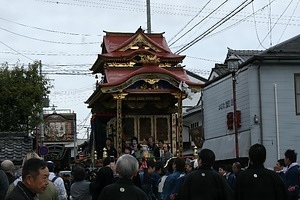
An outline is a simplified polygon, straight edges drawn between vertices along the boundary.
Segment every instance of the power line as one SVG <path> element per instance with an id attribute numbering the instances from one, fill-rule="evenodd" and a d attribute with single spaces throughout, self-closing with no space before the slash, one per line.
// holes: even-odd
<path id="1" fill-rule="evenodd" d="M 183 31 L 195 18 L 199 16 L 199 15 L 204 9 L 211 1 L 212 0 L 209 0 L 199 12 L 185 25 L 180 31 L 171 38 L 168 42 L 169 43 Z M 173 44 L 169 45 L 170 46 Z"/>
<path id="2" fill-rule="evenodd" d="M 74 44 L 78 45 L 87 44 L 91 44 L 100 43 L 100 42 L 80 43 L 63 42 L 55 41 L 51 41 L 35 38 L 31 37 L 16 33 L 12 31 L 8 30 L 4 28 L 1 29 L 8 32 L 9 32 L 13 34 L 30 39 L 36 40 L 39 41 L 52 43 L 61 44 Z M 48 29 L 45 29 L 34 26 L 31 26 L 15 22 L 2 18 L 0 18 L 0 19 L 8 21 L 12 23 L 15 23 L 26 27 L 30 27 L 51 32 L 67 34 L 76 35 L 80 35 L 76 33 L 61 32 Z M 174 5 L 165 4 L 163 4 L 168 6 L 166 7 L 171 7 Z M 54 1 L 43 1 L 45 2 L 49 2 L 54 3 Z M 91 2 L 89 3 L 99 4 L 101 3 L 98 3 Z M 84 2 L 88 3 L 88 1 L 82 1 L 80 2 Z M 289 21 L 290 21 L 292 17 L 291 15 Z M 133 2 L 138 2 L 136 1 L 130 1 Z M 81 34 L 84 35 L 89 35 L 87 34 Z M 120 2 L 115 2 L 118 3 L 120 4 Z M 190 7 L 188 8 L 192 8 L 194 7 Z M 219 14 L 220 12 L 216 13 Z M 282 15 L 281 19 L 283 17 Z M 183 34 L 182 38 L 184 36 Z M 173 43 L 170 45 L 171 46 Z M 55 3 L 57 3 L 56 1 Z M 67 2 L 66 4 L 68 4 Z M 270 15 L 269 16 L 270 18 Z"/>
<path id="3" fill-rule="evenodd" d="M 74 45 L 87 45 L 94 44 L 98 44 L 101 42 L 82 42 L 78 43 L 68 42 L 52 41 L 48 40 L 40 39 L 28 36 L 14 32 L 1 27 L 0 28 L 2 30 L 8 32 L 15 35 L 20 36 L 25 38 L 34 40 L 42 42 L 52 43 L 57 44 Z"/>
<path id="4" fill-rule="evenodd" d="M 267 48 L 265 47 L 264 47 L 259 37 L 258 32 L 256 21 L 254 9 L 254 6 L 252 2 L 252 4 L 253 16 L 255 29 L 256 35 L 256 37 L 260 45 L 265 49 Z"/>
<path id="5" fill-rule="evenodd" d="M 204 58 L 202 58 L 190 56 L 185 56 L 189 58 L 196 59 L 206 61 L 218 63 L 222 62 L 220 61 L 215 60 Z"/>
<path id="6" fill-rule="evenodd" d="M 43 72 L 43 74 L 48 75 L 66 75 L 77 76 L 82 75 L 80 76 L 84 75 L 88 76 L 92 76 L 94 75 L 90 73 L 76 72 L 78 73 L 68 72 Z"/>
<path id="7" fill-rule="evenodd" d="M 272 1 L 268 4 L 259 9 L 253 13 L 247 16 L 242 19 L 237 21 L 236 23 L 232 24 L 231 25 L 224 28 L 219 31 L 216 32 L 206 37 L 207 38 L 212 37 L 222 32 L 224 32 L 224 31 L 234 27 L 241 23 L 245 21 L 252 16 L 259 12 L 262 12 L 265 8 L 269 6 L 275 1 L 277 0 L 274 0 Z M 259 23 L 261 21 L 257 21 L 256 19 L 255 23 Z"/>
<path id="8" fill-rule="evenodd" d="M 18 51 L 23 53 L 21 54 L 27 55 L 44 56 L 76 56 L 76 57 L 80 56 L 96 56 L 100 53 L 99 52 L 89 53 L 77 53 L 61 52 L 38 52 L 36 51 L 34 52 L 26 50 L 18 50 Z M 11 54 L 15 55 L 19 53 L 5 50 L 2 51 L 0 51 L 0 53 L 5 54 Z"/>
<path id="9" fill-rule="evenodd" d="M 262 41 L 263 42 L 264 42 L 268 35 L 271 34 L 272 31 L 277 24 L 279 20 L 280 20 L 283 15 L 287 10 L 293 1 L 293 0 L 290 1 L 290 2 L 280 16 L 274 24 L 270 29 L 269 31 L 266 35 Z"/>
<path id="10" fill-rule="evenodd" d="M 38 30 L 43 31 L 54 33 L 56 33 L 68 35 L 79 36 L 84 36 L 86 37 L 91 36 L 93 35 L 81 33 L 75 33 L 60 31 L 54 30 L 43 28 L 38 27 L 24 24 L 22 23 L 20 23 L 10 20 L 0 17 L 1 20 L 9 22 L 15 24 L 25 27 L 34 29 Z M 103 36 L 101 35 L 94 35 L 97 36 Z"/>
<path id="11" fill-rule="evenodd" d="M 78 2 L 82 2 L 82 4 L 69 3 L 65 2 L 46 0 L 34 0 L 37 1 L 46 3 L 50 3 L 58 5 L 75 6 L 86 7 L 105 8 L 117 10 L 124 10 L 141 12 L 145 12 L 145 5 L 144 0 L 142 4 L 141 1 L 134 1 L 128 0 L 120 1 L 116 1 L 100 0 L 101 2 L 84 1 L 80 0 L 73 0 Z M 152 13 L 167 14 L 173 15 L 188 16 L 194 16 L 193 12 L 198 12 L 201 8 L 189 6 L 183 6 L 181 5 L 171 4 L 155 3 L 151 2 Z M 137 7 L 137 5 L 139 9 L 131 7 L 126 6 L 129 5 L 131 5 Z M 221 10 L 215 14 L 219 14 L 222 12 L 227 12 L 223 10 Z M 163 10 L 162 11 L 153 9 L 155 8 Z M 110 2 L 110 4 L 106 3 L 100 3 L 103 2 Z M 171 10 L 172 12 L 164 11 L 166 10 Z M 90 4 L 94 4 L 94 6 L 88 5 Z M 132 3 L 126 3 L 128 2 L 134 2 Z M 176 13 L 173 11 L 179 11 Z M 95 5 L 99 5 L 100 6 L 95 6 Z M 126 5 L 125 7 L 124 4 Z"/>
<path id="12" fill-rule="evenodd" d="M 24 55 L 11 47 L 4 43 L 5 42 L 0 41 L 0 43 L 1 43 L 5 46 L 9 48 L 17 53 L 22 56 L 32 61 L 36 61 L 31 58 L 25 55 Z"/>
<path id="13" fill-rule="evenodd" d="M 279 43 L 283 35 L 287 29 L 288 26 L 291 20 L 294 15 L 297 8 L 299 4 L 300 0 L 298 0 L 298 1 L 294 9 L 292 14 L 289 19 L 288 22 L 285 27 L 280 37 L 281 38 L 279 38 L 277 43 Z"/>
<path id="14" fill-rule="evenodd" d="M 175 53 L 179 54 L 186 50 L 195 44 L 209 34 L 217 28 L 223 24 L 238 13 L 250 4 L 253 0 L 249 1 L 251 2 L 246 2 L 249 0 L 247 0 L 245 1 L 232 11 L 220 20 L 210 28 L 206 31 L 184 46 L 180 49 L 175 52 Z"/>
<path id="15" fill-rule="evenodd" d="M 172 43 L 168 46 L 171 46 L 175 43 L 180 39 L 185 36 L 185 35 L 191 31 L 197 26 L 203 22 L 205 20 L 216 11 L 228 1 L 229 0 L 226 0 L 222 3 L 216 8 L 201 20 L 199 21 L 201 22 L 199 22 L 191 28 L 185 33 L 180 37 Z"/>
<path id="16" fill-rule="evenodd" d="M 136 9 L 126 6 L 112 5 L 101 3 L 90 2 L 90 4 L 85 4 L 71 3 L 58 1 L 44 0 L 34 0 L 37 1 L 43 2 L 50 3 L 58 5 L 76 6 L 84 7 L 99 8 L 105 8 L 112 9 L 116 10 L 116 9 L 120 10 L 135 11 L 136 11 Z M 87 2 L 86 0 L 85 3 Z M 145 10 L 144 8 L 143 11 Z M 93 5 L 90 5 L 91 4 Z"/>

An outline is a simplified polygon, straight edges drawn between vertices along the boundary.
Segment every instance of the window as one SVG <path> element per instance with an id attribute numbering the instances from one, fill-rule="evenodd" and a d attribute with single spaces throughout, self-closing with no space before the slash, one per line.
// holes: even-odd
<path id="1" fill-rule="evenodd" d="M 195 128 L 199 126 L 199 123 L 198 122 L 194 122 L 193 124 L 192 122 L 190 128 Z"/>
<path id="2" fill-rule="evenodd" d="M 296 114 L 299 115 L 300 115 L 300 74 L 295 74 L 295 94 L 296 110 Z"/>

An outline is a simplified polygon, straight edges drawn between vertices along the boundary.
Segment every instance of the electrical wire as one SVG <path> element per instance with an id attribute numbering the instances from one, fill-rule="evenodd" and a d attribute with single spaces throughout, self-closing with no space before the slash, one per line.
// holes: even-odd
<path id="1" fill-rule="evenodd" d="M 250 4 L 253 0 L 247 3 L 248 0 L 245 1 L 232 11 L 216 23 L 206 31 L 187 44 L 180 49 L 175 52 L 175 53 L 179 54 L 186 50 L 195 44 L 209 34 L 214 30 L 223 24 L 238 13 Z"/>
<path id="2" fill-rule="evenodd" d="M 205 58 L 202 58 L 190 56 L 187 55 L 186 57 L 194 59 L 199 59 L 200 60 L 207 61 L 211 62 L 220 63 L 221 61 L 214 60 Z"/>
<path id="3" fill-rule="evenodd" d="M 99 52 L 89 53 L 76 53 L 60 52 L 36 52 L 32 52 L 25 50 L 19 50 L 20 53 L 21 51 L 24 55 L 28 55 L 43 56 L 70 56 L 74 57 L 74 56 L 78 57 L 87 56 L 96 56 L 100 53 Z M 17 55 L 17 53 L 15 52 L 8 51 L 2 50 L 4 51 L 0 51 L 0 53 L 4 54 L 8 54 Z"/>
<path id="4" fill-rule="evenodd" d="M 199 21 L 201 22 L 199 22 L 191 28 L 184 34 L 172 43 L 168 46 L 171 46 L 176 43 L 176 42 L 187 34 L 191 31 L 197 26 L 203 22 L 205 20 L 211 15 L 214 13 L 225 4 L 228 0 L 226 0 L 222 3 L 216 8 L 201 20 Z"/>
<path id="5" fill-rule="evenodd" d="M 52 43 L 56 44 L 73 45 L 85 45 L 98 44 L 101 42 L 89 42 L 87 43 L 83 42 L 77 43 L 67 42 L 53 41 L 41 39 L 36 38 L 28 36 L 14 32 L 1 27 L 0 28 L 2 30 L 8 32 L 15 35 L 29 39 L 30 39 L 42 42 Z"/>
<path id="6" fill-rule="evenodd" d="M 188 26 L 194 19 L 200 15 L 201 12 L 202 14 L 202 12 L 211 1 L 212 0 L 209 0 L 197 14 L 189 21 L 188 22 L 182 29 L 171 38 L 168 42 L 169 43 L 174 39 Z M 170 47 L 173 43 L 169 45 Z"/>
<path id="7" fill-rule="evenodd" d="M 267 38 L 270 33 L 271 35 L 272 30 L 274 29 L 278 22 L 281 18 L 283 15 L 287 10 L 293 1 L 293 0 L 290 1 L 290 2 L 279 17 L 275 23 L 271 28 L 262 41 L 263 42 L 264 42 L 266 38 Z"/>
<path id="8" fill-rule="evenodd" d="M 5 46 L 14 51 L 19 55 L 20 55 L 32 61 L 36 61 L 31 58 L 25 55 L 24 55 L 11 47 L 4 43 L 5 42 L 0 41 L 0 43 L 1 43 Z"/>
<path id="9" fill-rule="evenodd" d="M 286 31 L 289 24 L 291 20 L 294 15 L 297 8 L 299 4 L 300 0 L 298 0 L 298 1 L 294 9 L 292 14 L 289 19 L 288 22 L 285 27 L 282 33 L 277 42 L 278 43 L 279 43 L 285 32 Z"/>
<path id="10" fill-rule="evenodd" d="M 253 13 L 239 20 L 233 24 L 231 24 L 231 25 L 224 28 L 206 37 L 206 39 L 214 36 L 221 33 L 222 32 L 223 32 L 238 25 L 259 12 L 262 12 L 265 8 L 269 6 L 275 1 L 278 1 L 276 0 L 272 0 L 270 3 L 262 7 Z M 260 22 L 256 20 L 256 23 Z"/>
<path id="11" fill-rule="evenodd" d="M 93 35 L 88 34 L 80 33 L 82 34 L 78 33 L 73 33 L 69 32 L 59 31 L 48 29 L 38 27 L 34 26 L 32 26 L 20 23 L 0 17 L 0 21 L 1 20 L 22 26 L 28 28 L 36 29 L 36 30 L 49 32 L 54 33 L 62 34 L 66 35 L 81 36 L 88 37 Z M 97 36 L 104 36 L 102 35 L 94 35 Z"/>
<path id="12" fill-rule="evenodd" d="M 253 14 L 254 24 L 256 35 L 256 37 L 261 47 L 263 47 L 265 50 L 266 48 L 262 43 L 259 37 L 258 32 L 256 20 L 255 15 L 254 9 L 254 5 L 252 2 L 252 6 Z M 269 3 L 270 5 L 270 2 Z"/>

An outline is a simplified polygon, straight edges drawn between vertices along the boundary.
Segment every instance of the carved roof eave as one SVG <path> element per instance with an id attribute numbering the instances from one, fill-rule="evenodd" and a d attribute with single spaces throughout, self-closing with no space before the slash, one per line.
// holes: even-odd
<path id="1" fill-rule="evenodd" d="M 102 58 L 104 62 L 108 60 L 115 60 L 117 59 L 126 60 L 129 58 L 131 58 L 137 55 L 143 54 L 144 55 L 154 55 L 161 59 L 179 60 L 181 61 L 187 56 L 183 55 L 179 55 L 170 53 L 164 53 L 149 51 L 145 49 L 136 49 L 138 50 L 134 50 L 123 52 L 118 52 L 102 54 L 99 54 L 98 57 Z"/>
<path id="2" fill-rule="evenodd" d="M 88 104 L 88 107 L 91 108 L 93 103 L 103 94 L 100 87 L 97 87 L 95 91 L 94 90 L 93 94 L 83 103 Z"/>
<path id="3" fill-rule="evenodd" d="M 124 82 L 120 84 L 116 85 L 111 85 L 99 84 L 99 86 L 97 86 L 101 88 L 102 93 L 115 93 L 122 92 L 127 88 L 132 85 L 136 82 L 141 80 L 145 80 L 145 81 L 153 79 L 157 79 L 166 81 L 168 82 L 175 87 L 178 88 L 181 81 L 176 78 L 172 76 L 167 74 L 157 73 L 156 74 L 150 73 L 144 73 L 146 74 L 142 74 L 136 75 L 130 78 Z M 193 85 L 189 85 L 190 88 L 195 92 L 200 92 L 203 85 L 201 84 L 195 84 Z"/>
<path id="4" fill-rule="evenodd" d="M 94 64 L 93 65 L 90 69 L 92 72 L 92 74 L 99 73 L 103 73 L 103 69 L 104 63 L 101 57 L 100 56 L 99 54 L 98 57 Z"/>
<path id="5" fill-rule="evenodd" d="M 110 62 L 128 62 L 128 61 L 130 58 L 130 56 L 133 57 L 137 55 L 139 53 L 135 53 L 137 54 L 128 55 L 128 57 L 107 57 L 102 54 L 99 54 L 97 59 L 93 65 L 90 69 L 92 72 L 92 74 L 99 73 L 104 73 L 103 68 L 104 70 L 104 64 Z M 173 58 L 165 57 L 157 57 L 159 58 L 161 63 L 172 63 L 176 64 L 181 63 L 186 56 L 184 55 L 180 56 L 179 54 L 178 57 L 171 57 Z M 151 53 L 147 52 L 148 55 Z M 153 53 L 152 55 L 154 55 Z"/>

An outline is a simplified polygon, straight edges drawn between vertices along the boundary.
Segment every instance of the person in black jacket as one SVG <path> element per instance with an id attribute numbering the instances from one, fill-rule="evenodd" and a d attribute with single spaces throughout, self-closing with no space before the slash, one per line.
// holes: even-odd
<path id="1" fill-rule="evenodd" d="M 0 170 L 0 200 L 4 200 L 9 186 L 9 182 L 6 175 L 4 171 Z"/>
<path id="2" fill-rule="evenodd" d="M 89 188 L 92 195 L 92 200 L 97 200 L 104 187 L 108 185 L 113 183 L 114 179 L 114 173 L 112 169 L 111 169 L 109 165 L 110 163 L 110 158 L 108 157 L 107 156 L 104 160 L 103 164 L 104 166 L 98 170 L 100 171 L 97 172 L 96 179 L 90 184 Z"/>
<path id="3" fill-rule="evenodd" d="M 199 168 L 191 172 L 186 176 L 181 188 L 179 195 L 179 200 L 197 200 L 201 199 L 210 200 L 233 200 L 233 192 L 223 176 L 211 168 L 213 167 L 215 160 L 215 156 L 214 152 L 209 149 L 202 149 L 199 154 L 198 165 L 199 163 Z"/>
<path id="4" fill-rule="evenodd" d="M 139 166 L 138 162 L 136 158 L 130 155 L 126 154 L 125 154 L 118 158 L 118 159 L 116 163 L 116 171 L 119 175 L 119 177 L 116 181 L 116 182 L 105 187 L 102 191 L 98 199 L 99 200 L 147 200 L 147 196 L 144 191 L 143 191 L 132 183 L 132 178 L 137 171 Z"/>
<path id="5" fill-rule="evenodd" d="M 13 181 L 14 183 L 15 178 L 14 171 L 14 163 L 10 160 L 6 160 L 2 161 L 1 165 L 1 169 L 4 171 L 7 176 L 9 183 L 10 185 Z"/>
<path id="6" fill-rule="evenodd" d="M 6 199 L 7 200 L 36 200 L 38 199 L 36 195 L 36 194 L 43 193 L 46 189 L 48 185 L 49 180 L 48 182 L 49 171 L 47 167 L 47 163 L 44 161 L 40 159 L 36 158 L 32 158 L 25 162 L 25 163 L 22 170 L 22 181 L 19 181 L 16 186 L 9 195 Z"/>
<path id="7" fill-rule="evenodd" d="M 287 192 L 283 181 L 275 172 L 264 167 L 264 163 L 266 159 L 266 150 L 264 146 L 260 144 L 255 144 L 250 147 L 249 152 L 249 165 L 247 169 L 241 172 L 237 178 L 235 188 L 235 200 L 264 200 L 268 199 L 277 200 L 288 200 Z"/>

